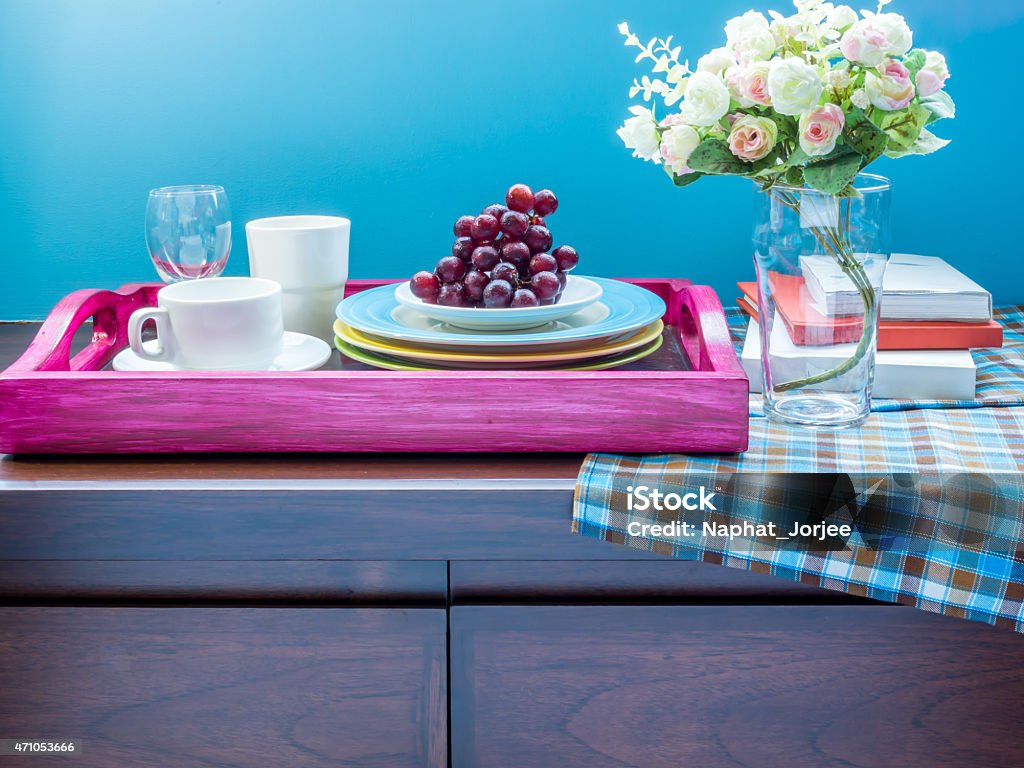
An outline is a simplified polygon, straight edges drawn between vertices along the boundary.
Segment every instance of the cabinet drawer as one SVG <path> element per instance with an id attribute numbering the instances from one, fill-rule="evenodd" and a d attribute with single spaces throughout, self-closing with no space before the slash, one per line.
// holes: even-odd
<path id="1" fill-rule="evenodd" d="M 8 608 L 0 608 L 0 733 L 5 738 L 81 740 L 82 748 L 71 762 L 67 756 L 32 757 L 31 765 L 121 767 L 136 765 L 164 765 L 186 768 L 218 766 L 445 766 L 447 757 L 446 712 L 446 623 L 444 610 L 192 608 Z"/>
<path id="2" fill-rule="evenodd" d="M 145 483 L 60 480 L 4 482 L 0 466 L 0 560 L 162 560 L 169 561 L 222 560 L 393 560 L 506 559 L 531 560 L 599 559 L 658 560 L 661 556 L 571 534 L 573 493 L 570 482 L 520 481 L 522 488 L 487 479 L 446 482 L 354 478 L 319 482 L 252 479 L 243 466 L 238 481 L 193 478 Z"/>
<path id="3" fill-rule="evenodd" d="M 11 604 L 126 603 L 200 605 L 218 604 L 354 606 L 359 607 L 446 607 L 448 583 L 446 562 L 318 561 L 176 561 L 0 560 L 0 602 Z"/>
<path id="4" fill-rule="evenodd" d="M 485 607 L 457 606 L 452 609 L 452 765 L 456 768 L 520 765 L 594 768 L 706 766 L 811 767 L 818 766 L 1019 766 L 1024 745 L 1024 643 L 1018 634 L 905 608 L 885 606 L 776 606 Z"/>
<path id="5" fill-rule="evenodd" d="M 450 591 L 452 604 L 483 605 L 507 603 L 541 604 L 735 603 L 739 602 L 836 604 L 869 603 L 873 601 L 765 574 L 700 562 L 668 558 L 659 560 L 575 561 L 453 561 L 450 566 Z"/>

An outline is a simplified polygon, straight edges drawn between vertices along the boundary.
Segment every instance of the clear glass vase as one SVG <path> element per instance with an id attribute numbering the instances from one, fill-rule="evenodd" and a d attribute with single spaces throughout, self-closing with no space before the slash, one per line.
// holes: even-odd
<path id="1" fill-rule="evenodd" d="M 833 197 L 811 189 L 777 185 L 759 192 L 760 208 L 753 238 L 758 287 L 758 311 L 765 415 L 785 424 L 821 429 L 842 429 L 862 423 L 869 415 L 875 362 L 882 279 L 890 254 L 890 182 L 879 176 L 861 173 L 854 182 L 855 193 L 846 197 Z"/>

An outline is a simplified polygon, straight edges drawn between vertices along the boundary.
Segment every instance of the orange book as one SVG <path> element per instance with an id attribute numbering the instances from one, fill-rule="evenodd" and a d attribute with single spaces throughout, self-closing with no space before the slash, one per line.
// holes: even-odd
<path id="1" fill-rule="evenodd" d="M 795 344 L 813 346 L 856 342 L 861 336 L 862 318 L 855 316 L 828 317 L 814 308 L 805 289 L 801 276 L 773 274 L 773 290 L 777 308 Z M 965 349 L 985 347 L 1002 347 L 1003 328 L 994 320 L 980 323 L 965 323 L 946 321 L 883 321 L 879 324 L 878 349 L 883 350 Z M 758 291 L 756 282 L 738 282 L 742 295 L 738 302 L 741 309 L 753 318 L 757 318 Z"/>

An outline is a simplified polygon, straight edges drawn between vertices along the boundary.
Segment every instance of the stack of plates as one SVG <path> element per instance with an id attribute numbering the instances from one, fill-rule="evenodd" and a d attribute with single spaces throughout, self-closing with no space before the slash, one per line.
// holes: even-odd
<path id="1" fill-rule="evenodd" d="M 665 304 L 659 297 L 643 288 L 613 280 L 570 276 L 560 303 L 548 306 L 510 309 L 457 308 L 426 304 L 411 295 L 407 283 L 368 290 L 352 295 L 339 304 L 334 328 L 337 348 L 349 358 L 378 367 L 395 370 L 413 370 L 558 368 L 562 370 L 599 370 L 623 365 L 651 354 L 661 346 Z"/>

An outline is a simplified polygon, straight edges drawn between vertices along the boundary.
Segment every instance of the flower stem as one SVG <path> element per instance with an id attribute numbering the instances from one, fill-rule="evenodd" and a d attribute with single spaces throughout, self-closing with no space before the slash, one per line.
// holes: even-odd
<path id="1" fill-rule="evenodd" d="M 856 367 L 869 351 L 873 340 L 876 321 L 877 295 L 862 265 L 853 255 L 850 237 L 849 199 L 843 197 L 837 201 L 840 207 L 840 227 L 813 226 L 809 228 L 818 242 L 827 253 L 835 259 L 838 265 L 856 287 L 863 301 L 864 313 L 861 336 L 851 356 L 834 367 L 811 376 L 773 385 L 773 391 L 779 393 L 791 391 L 826 382 L 839 377 Z M 782 190 L 772 189 L 770 193 L 799 216 L 802 204 L 796 197 Z"/>

